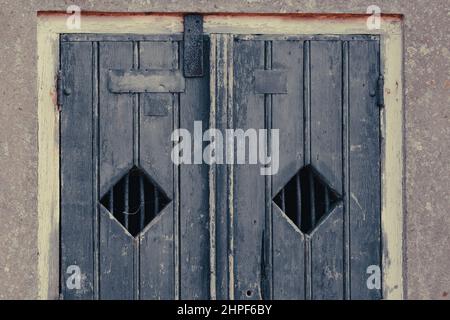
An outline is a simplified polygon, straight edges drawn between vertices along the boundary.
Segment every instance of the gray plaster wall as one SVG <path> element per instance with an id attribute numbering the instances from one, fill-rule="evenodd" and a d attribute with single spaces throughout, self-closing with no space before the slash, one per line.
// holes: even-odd
<path id="1" fill-rule="evenodd" d="M 48 0 L 34 1 L 12 0 L 0 0 L 0 9 L 0 243 L 0 299 L 33 299 L 37 297 L 37 222 L 37 119 L 36 12 L 46 10 L 65 10 L 69 4 L 78 4 L 82 10 L 120 12 L 134 11 L 141 12 L 161 11 L 246 12 L 356 13 L 365 13 L 367 7 L 372 4 L 378 5 L 384 13 L 400 13 L 404 15 L 405 103 L 405 202 L 405 270 L 406 274 L 405 289 L 406 297 L 412 299 L 444 299 L 450 297 L 450 150 L 449 146 L 450 134 L 450 37 L 449 33 L 450 0 L 369 0 L 284 0 L 265 1 L 253 0 L 212 0 L 208 1 L 144 0 L 117 1 L 111 0 L 66 1 Z"/>

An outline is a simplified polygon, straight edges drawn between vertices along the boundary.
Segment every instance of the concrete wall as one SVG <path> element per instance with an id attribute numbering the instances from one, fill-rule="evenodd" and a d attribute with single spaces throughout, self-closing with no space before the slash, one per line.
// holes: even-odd
<path id="1" fill-rule="evenodd" d="M 404 15 L 405 46 L 405 175 L 405 222 L 405 285 L 406 297 L 412 299 L 432 298 L 438 299 L 450 297 L 450 231 L 450 161 L 449 139 L 450 135 L 450 56 L 448 24 L 450 5 L 449 0 L 370 0 L 289 0 L 283 1 L 233 0 L 187 1 L 165 0 L 133 0 L 120 2 L 111 0 L 70 1 L 44 0 L 37 1 L 3 0 L 0 6 L 0 219 L 0 299 L 32 299 L 37 297 L 37 169 L 36 24 L 36 11 L 65 10 L 69 4 L 76 4 L 86 11 L 143 12 L 159 11 L 252 12 L 354 13 L 365 13 L 367 7 L 372 4 L 378 5 L 384 13 L 400 13 Z"/>

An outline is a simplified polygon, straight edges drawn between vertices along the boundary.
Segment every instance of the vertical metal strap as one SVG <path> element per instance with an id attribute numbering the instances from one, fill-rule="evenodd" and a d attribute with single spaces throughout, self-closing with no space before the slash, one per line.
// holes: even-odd
<path id="1" fill-rule="evenodd" d="M 203 46 L 203 16 L 198 14 L 189 14 L 184 16 L 184 77 L 201 77 L 204 75 Z"/>
<path id="2" fill-rule="evenodd" d="M 380 74 L 380 75 L 377 81 L 377 93 L 376 91 L 377 97 L 377 105 L 380 107 L 384 107 L 384 79 L 383 75 Z"/>
<path id="3" fill-rule="evenodd" d="M 56 85 L 57 89 L 57 105 L 59 110 L 61 110 L 63 103 L 63 82 L 62 75 L 63 75 L 61 70 L 58 70 L 57 75 L 57 81 Z"/>

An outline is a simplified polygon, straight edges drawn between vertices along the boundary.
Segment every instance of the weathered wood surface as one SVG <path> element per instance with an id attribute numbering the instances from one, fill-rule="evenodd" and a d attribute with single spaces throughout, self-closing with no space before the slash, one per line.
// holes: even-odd
<path id="1" fill-rule="evenodd" d="M 140 244 L 140 298 L 145 299 L 174 299 L 177 273 L 177 269 L 175 257 L 176 253 L 176 217 L 178 210 L 176 201 L 177 193 L 177 188 L 174 171 L 175 169 L 170 157 L 172 145 L 170 138 L 171 132 L 179 126 L 174 120 L 178 112 L 178 95 L 170 93 L 145 93 L 140 95 L 141 106 L 139 122 L 140 144 L 139 153 L 140 165 L 154 181 L 168 196 L 173 201 L 150 224 L 142 233 L 139 238 Z M 169 41 L 148 41 L 139 43 L 139 60 L 141 69 L 148 68 L 166 70 L 178 70 L 178 43 Z M 167 116 L 160 117 L 146 116 L 142 107 L 144 103 L 144 109 L 148 108 L 147 103 L 159 104 L 168 110 Z"/>
<path id="2" fill-rule="evenodd" d="M 232 258 L 232 246 L 230 246 L 231 241 L 232 227 L 231 221 L 233 212 L 229 200 L 232 195 L 230 180 L 232 172 L 232 165 L 222 165 L 218 164 L 214 167 L 216 180 L 213 192 L 215 193 L 215 200 L 214 204 L 215 218 L 212 224 L 215 228 L 215 261 L 215 275 L 216 279 L 215 286 L 216 298 L 222 300 L 229 299 L 234 288 L 230 283 L 232 279 L 232 275 L 230 275 Z M 230 72 L 232 72 L 232 48 L 233 40 L 231 35 L 213 35 L 211 39 L 211 55 L 214 60 L 210 61 L 211 65 L 211 76 L 214 82 L 212 84 L 211 93 L 214 105 L 215 127 L 222 132 L 231 127 L 232 121 L 232 102 L 228 99 L 232 98 L 233 85 Z"/>
<path id="3" fill-rule="evenodd" d="M 204 163 L 196 165 L 181 165 L 179 174 L 180 214 L 180 299 L 208 299 L 210 295 L 210 253 L 209 230 L 209 185 L 208 174 L 209 166 Z M 194 134 L 194 121 L 201 121 L 203 132 L 209 128 L 209 107 L 210 103 L 209 88 L 209 74 L 207 73 L 200 77 L 186 78 L 186 90 L 180 94 L 180 127 L 187 129 Z M 204 63 L 203 70 L 209 70 L 209 39 L 204 39 L 202 52 L 205 56 L 200 60 Z M 181 65 L 184 60 L 182 55 L 181 59 Z M 204 151 L 200 150 L 201 155 Z"/>
<path id="4" fill-rule="evenodd" d="M 185 88 L 185 81 L 180 71 L 172 70 L 110 70 L 108 87 L 111 92 L 118 93 L 140 93 L 151 92 L 160 93 L 173 92 L 171 93 L 180 92 L 184 92 Z"/>
<path id="5" fill-rule="evenodd" d="M 379 41 L 360 41 L 356 42 L 349 42 L 349 131 L 349 202 L 350 234 L 351 294 L 351 299 L 381 299 L 381 289 L 368 289 L 367 280 L 370 275 L 367 271 L 368 266 L 377 266 L 381 268 L 381 255 L 380 202 L 380 114 L 376 99 L 371 93 L 375 90 L 379 71 Z"/>
<path id="6" fill-rule="evenodd" d="M 312 166 L 318 170 L 330 187 L 342 195 L 342 99 L 342 43 L 338 41 L 310 41 L 310 89 L 311 93 L 310 110 L 310 129 L 311 149 L 310 153 Z M 344 295 L 344 288 L 343 261 L 344 257 L 343 236 L 344 227 L 342 209 L 337 208 L 329 215 L 324 217 L 325 221 L 315 231 L 311 236 L 310 254 L 311 260 L 311 299 L 342 299 Z"/>
<path id="7" fill-rule="evenodd" d="M 100 196 L 104 194 L 133 166 L 133 98 L 131 94 L 120 95 L 111 93 L 108 89 L 108 73 L 111 68 L 130 69 L 133 65 L 133 42 L 99 42 L 99 150 Z M 138 259 L 135 255 L 135 248 L 136 244 L 132 236 L 108 213 L 102 210 L 100 215 L 99 272 L 100 290 L 99 299 L 133 299 L 137 289 L 133 281 L 133 262 Z M 120 210 L 128 211 L 125 206 Z"/>
<path id="8" fill-rule="evenodd" d="M 234 248 L 234 299 L 261 299 L 262 295 L 261 288 L 262 249 L 265 214 L 265 177 L 260 175 L 260 167 L 254 164 L 248 164 L 248 151 L 246 164 L 234 165 L 234 218 L 232 222 L 234 230 L 233 238 Z M 264 42 L 258 41 L 234 41 L 234 97 L 233 114 L 234 128 L 239 128 L 245 131 L 250 128 L 261 129 L 265 127 L 264 110 L 264 96 L 254 92 L 253 74 L 255 70 L 264 68 Z"/>
<path id="9" fill-rule="evenodd" d="M 135 243 L 133 238 L 124 228 L 121 224 L 117 222 L 105 208 L 101 206 L 100 215 L 100 265 L 99 272 L 100 292 L 99 299 L 134 299 L 136 290 L 133 279 L 133 274 L 135 259 Z"/>
<path id="10" fill-rule="evenodd" d="M 94 298 L 93 285 L 94 278 L 93 269 L 94 264 L 93 231 L 93 190 L 92 177 L 93 173 L 92 142 L 92 43 L 61 43 L 61 58 L 63 81 L 66 92 L 72 91 L 70 95 L 65 95 L 63 102 L 65 106 L 61 113 L 61 153 L 60 157 L 61 165 L 61 235 L 60 240 L 61 244 L 60 275 L 60 288 L 63 299 L 90 299 Z M 67 273 L 67 268 L 72 265 L 78 267 L 81 273 L 80 289 L 68 289 L 66 282 L 71 275 Z"/>
<path id="11" fill-rule="evenodd" d="M 325 178 L 332 188 L 342 194 L 342 104 L 341 100 L 342 90 L 342 60 L 341 49 L 342 45 L 340 41 L 310 41 L 311 95 L 310 121 L 311 131 L 311 163 Z"/>
<path id="12" fill-rule="evenodd" d="M 343 255 L 344 251 L 343 230 L 343 209 L 342 202 L 331 211 L 331 213 L 316 227 L 311 236 L 311 291 L 311 299 L 317 300 L 344 299 L 344 272 Z"/>
<path id="13" fill-rule="evenodd" d="M 268 94 L 275 93 L 279 94 L 283 93 L 287 93 L 287 70 L 255 70 L 254 73 L 255 88 L 255 92 L 261 94 Z"/>
<path id="14" fill-rule="evenodd" d="M 272 177 L 272 198 L 276 195 L 279 191 L 304 164 L 304 116 L 303 93 L 303 41 L 285 41 L 280 40 L 272 42 L 272 68 L 286 70 L 287 82 L 287 94 L 275 94 L 272 98 L 272 128 L 279 130 L 280 139 L 279 152 L 279 172 Z M 305 299 L 305 272 L 304 268 L 305 250 L 304 236 L 294 224 L 274 203 L 273 206 L 273 299 Z"/>
<path id="15" fill-rule="evenodd" d="M 335 39 L 241 39 L 231 42 L 226 35 L 216 37 L 216 61 L 209 62 L 209 46 L 205 42 L 204 67 L 215 71 L 215 120 L 218 128 L 260 129 L 267 128 L 280 129 L 280 165 L 278 174 L 268 177 L 260 175 L 260 164 L 248 164 L 230 166 L 216 165 L 215 202 L 215 247 L 212 251 L 210 237 L 208 166 L 204 165 L 174 165 L 169 157 L 173 147 L 169 136 L 178 126 L 193 131 L 194 121 L 202 121 L 203 131 L 209 127 L 210 76 L 185 79 L 182 94 L 170 90 L 145 93 L 145 87 L 133 86 L 141 94 L 113 93 L 107 88 L 111 70 L 128 70 L 134 75 L 147 68 L 162 73 L 181 74 L 183 56 L 182 43 L 171 39 L 157 39 L 153 41 L 112 41 L 93 43 L 86 40 L 75 42 L 66 40 L 61 43 L 61 62 L 66 90 L 61 117 L 61 291 L 63 298 L 102 299 L 209 299 L 213 288 L 218 298 L 253 299 L 376 299 L 381 297 L 381 290 L 367 288 L 368 266 L 381 266 L 380 195 L 380 120 L 374 92 L 379 72 L 379 42 L 372 39 L 339 40 Z M 103 206 L 96 203 L 134 164 L 144 169 L 171 201 L 135 240 Z M 322 177 L 343 198 L 329 208 L 331 213 L 318 220 L 316 228 L 305 235 L 272 199 L 300 168 L 312 164 Z M 81 290 L 68 290 L 65 285 L 68 275 L 63 272 L 70 265 L 78 265 L 82 272 Z M 212 270 L 217 278 L 214 284 L 210 283 Z"/>

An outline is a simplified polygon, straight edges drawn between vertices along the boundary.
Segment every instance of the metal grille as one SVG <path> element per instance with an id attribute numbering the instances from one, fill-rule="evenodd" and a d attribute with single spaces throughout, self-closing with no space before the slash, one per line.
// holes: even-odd
<path id="1" fill-rule="evenodd" d="M 159 187 L 139 168 L 133 167 L 130 171 L 119 180 L 101 199 L 101 204 L 128 230 L 131 235 L 135 236 L 139 234 L 145 227 L 149 223 L 158 215 L 171 200 L 164 194 L 163 190 Z"/>
<path id="2" fill-rule="evenodd" d="M 303 233 L 311 233 L 321 220 L 332 211 L 336 204 L 341 200 L 341 196 L 334 190 L 327 183 L 318 172 L 317 170 L 310 165 L 308 165 L 299 170 L 279 192 L 273 199 L 273 200 L 280 208 L 294 223 Z"/>

